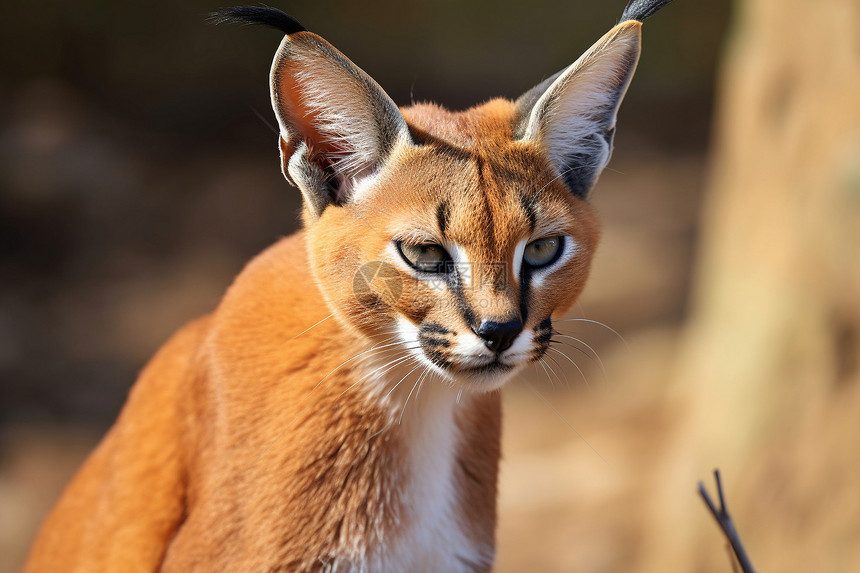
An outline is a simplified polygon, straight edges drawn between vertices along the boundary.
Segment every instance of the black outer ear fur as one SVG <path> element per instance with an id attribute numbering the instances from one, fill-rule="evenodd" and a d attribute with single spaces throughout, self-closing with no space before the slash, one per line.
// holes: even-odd
<path id="1" fill-rule="evenodd" d="M 621 18 L 621 22 L 631 20 L 642 22 L 651 16 L 659 10 L 674 0 L 630 0 L 625 8 Z"/>
<path id="2" fill-rule="evenodd" d="M 249 25 L 264 25 L 278 30 L 287 35 L 306 30 L 296 19 L 275 8 L 263 6 L 235 6 L 217 10 L 210 14 L 209 21 L 215 24 L 230 23 Z"/>

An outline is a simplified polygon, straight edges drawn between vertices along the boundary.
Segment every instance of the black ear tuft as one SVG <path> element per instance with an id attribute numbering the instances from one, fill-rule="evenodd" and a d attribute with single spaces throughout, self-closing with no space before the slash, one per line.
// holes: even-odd
<path id="1" fill-rule="evenodd" d="M 279 30 L 288 35 L 307 30 L 297 20 L 277 9 L 265 6 L 236 6 L 218 10 L 210 14 L 209 21 L 215 24 L 230 23 L 247 24 L 258 24 L 268 26 Z"/>
<path id="2" fill-rule="evenodd" d="M 674 0 L 630 0 L 627 5 L 621 17 L 621 21 L 636 20 L 642 22 L 662 8 Z"/>

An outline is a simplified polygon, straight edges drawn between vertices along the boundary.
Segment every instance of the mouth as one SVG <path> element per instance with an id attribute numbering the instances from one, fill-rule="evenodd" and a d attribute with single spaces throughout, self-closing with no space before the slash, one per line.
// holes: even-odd
<path id="1" fill-rule="evenodd" d="M 497 356 L 493 361 L 483 365 L 474 367 L 469 367 L 461 369 L 459 371 L 473 376 L 492 375 L 496 375 L 511 372 L 516 366 L 502 363 Z"/>
<path id="2" fill-rule="evenodd" d="M 482 392 L 499 388 L 518 370 L 540 359 L 547 349 L 552 332 L 549 318 L 525 331 L 500 353 L 486 347 L 486 342 L 478 337 L 467 333 L 458 334 L 440 324 L 434 323 L 423 323 L 415 325 L 405 320 L 401 323 L 402 340 L 414 346 L 412 351 L 437 373 L 454 384 L 459 382 Z"/>
<path id="3" fill-rule="evenodd" d="M 506 364 L 500 361 L 497 355 L 492 361 L 481 365 L 455 368 L 449 370 L 450 375 L 464 388 L 480 393 L 497 390 L 501 388 L 519 368 L 518 366 Z"/>

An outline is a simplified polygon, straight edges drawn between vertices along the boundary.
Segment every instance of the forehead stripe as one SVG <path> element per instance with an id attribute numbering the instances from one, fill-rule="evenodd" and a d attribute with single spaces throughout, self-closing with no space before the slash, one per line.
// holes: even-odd
<path id="1" fill-rule="evenodd" d="M 528 219 L 530 227 L 530 232 L 533 233 L 536 227 L 537 219 L 535 211 L 534 201 L 534 197 L 529 197 L 523 194 L 520 194 L 520 203 Z"/>
<path id="2" fill-rule="evenodd" d="M 477 173 L 480 196 L 483 198 L 483 206 L 484 210 L 483 214 L 487 232 L 494 242 L 497 242 L 494 213 L 488 194 L 488 187 L 485 180 L 484 165 L 484 160 L 479 155 L 474 157 L 477 169 Z"/>
<path id="3" fill-rule="evenodd" d="M 447 201 L 443 201 L 437 208 L 437 222 L 439 229 L 440 233 L 443 237 L 446 236 L 446 231 L 448 222 L 449 212 L 449 206 Z"/>

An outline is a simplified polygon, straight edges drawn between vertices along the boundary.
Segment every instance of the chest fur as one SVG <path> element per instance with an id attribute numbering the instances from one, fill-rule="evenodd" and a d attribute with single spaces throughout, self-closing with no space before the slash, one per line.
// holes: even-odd
<path id="1" fill-rule="evenodd" d="M 462 417 L 469 405 L 456 403 L 456 392 L 437 384 L 418 395 L 415 405 L 403 411 L 403 417 L 389 429 L 399 434 L 405 445 L 401 461 L 402 481 L 396 486 L 400 488 L 400 518 L 395 528 L 377 546 L 369 551 L 366 566 L 368 571 L 466 571 L 487 570 L 491 567 L 493 550 L 485 537 L 469 530 L 471 523 L 466 515 L 468 490 L 462 478 L 461 456 L 469 454 L 464 448 L 468 441 Z"/>
<path id="2" fill-rule="evenodd" d="M 315 363 L 326 358 L 327 343 L 337 337 L 327 336 L 305 354 L 294 348 L 292 359 L 305 367 L 292 370 L 287 384 L 278 368 L 259 368 L 252 380 L 223 362 L 208 367 L 217 390 L 203 394 L 216 422 L 196 474 L 209 477 L 192 485 L 190 513 L 170 551 L 179 571 L 191 563 L 206 563 L 223 570 L 356 571 L 463 571 L 490 570 L 494 545 L 496 479 L 499 454 L 500 405 L 497 394 L 461 396 L 438 379 L 429 379 L 409 397 L 415 375 L 404 380 L 403 395 L 385 393 L 410 370 L 389 373 L 385 380 L 366 377 L 367 369 L 347 365 L 320 382 L 319 372 L 332 372 L 333 365 Z M 217 357 L 233 347 L 223 343 Z M 340 365 L 340 357 L 327 361 Z"/>

